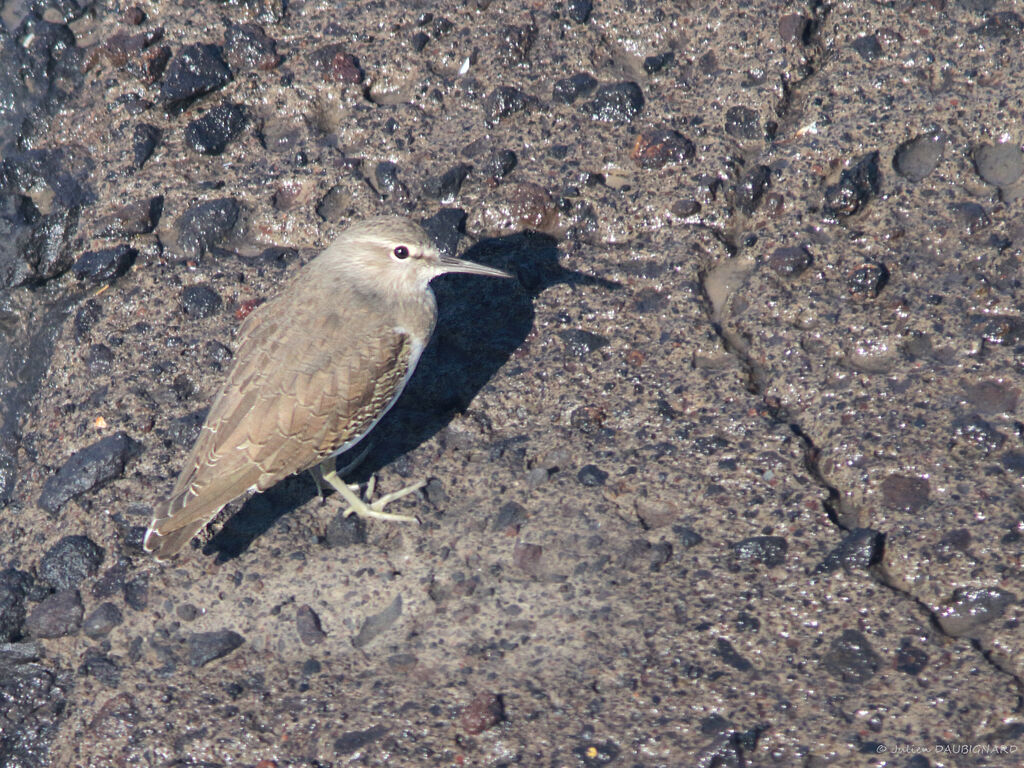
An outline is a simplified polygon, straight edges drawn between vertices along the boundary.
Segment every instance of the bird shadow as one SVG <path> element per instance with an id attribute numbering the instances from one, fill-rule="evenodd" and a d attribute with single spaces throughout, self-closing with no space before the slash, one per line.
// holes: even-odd
<path id="1" fill-rule="evenodd" d="M 466 408 L 527 337 L 534 323 L 533 299 L 552 284 L 595 285 L 614 290 L 619 284 L 562 268 L 557 239 L 547 234 L 525 231 L 510 235 L 479 240 L 462 254 L 463 258 L 508 270 L 516 278 L 515 282 L 471 275 L 445 275 L 432 282 L 438 305 L 437 328 L 401 398 L 370 434 L 371 449 L 346 479 L 361 482 L 430 439 Z M 309 473 L 299 473 L 248 499 L 203 549 L 206 554 L 216 554 L 219 563 L 237 557 L 280 518 L 309 502 L 319 492 Z M 337 459 L 341 468 L 365 448 L 365 441 Z"/>

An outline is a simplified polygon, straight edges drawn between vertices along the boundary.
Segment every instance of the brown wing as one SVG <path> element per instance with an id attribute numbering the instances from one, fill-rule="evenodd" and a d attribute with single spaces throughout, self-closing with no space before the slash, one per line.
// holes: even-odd
<path id="1" fill-rule="evenodd" d="M 285 317 L 270 304 L 251 314 L 240 331 L 238 349 L 232 371 L 212 405 L 200 435 L 169 500 L 156 511 L 145 546 L 162 558 L 174 554 L 227 503 L 251 489 L 265 490 L 287 476 L 313 466 L 341 446 L 361 438 L 389 406 L 403 384 L 413 359 L 413 346 L 408 336 L 389 327 L 367 325 L 367 312 L 347 312 L 341 309 L 319 314 L 310 306 L 300 306 Z"/>

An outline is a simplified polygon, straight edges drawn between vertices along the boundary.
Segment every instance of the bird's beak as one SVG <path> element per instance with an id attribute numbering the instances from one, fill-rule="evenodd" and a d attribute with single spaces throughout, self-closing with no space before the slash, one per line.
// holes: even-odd
<path id="1" fill-rule="evenodd" d="M 514 276 L 503 270 L 469 261 L 447 256 L 440 256 L 438 260 L 438 266 L 442 272 L 446 273 L 453 272 L 507 278 L 511 278 Z"/>

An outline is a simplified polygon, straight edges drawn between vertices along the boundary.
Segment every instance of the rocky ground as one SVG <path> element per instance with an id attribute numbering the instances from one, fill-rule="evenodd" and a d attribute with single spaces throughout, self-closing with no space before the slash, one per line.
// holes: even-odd
<path id="1" fill-rule="evenodd" d="M 528 7 L 509 2 L 368 3 L 250 2 L 116 6 L 56 2 L 3 8 L 0 288 L 0 763 L 6 766 L 829 766 L 1009 766 L 1023 763 L 1021 556 L 1024 549 L 1024 319 L 1021 315 L 1024 183 L 1024 9 L 998 0 L 725 4 L 572 0 Z M 517 274 L 517 282 L 451 275 L 436 281 L 440 326 L 406 394 L 381 426 L 356 480 L 376 475 L 384 492 L 423 477 L 429 485 L 400 507 L 423 518 L 420 527 L 343 519 L 304 475 L 227 509 L 190 550 L 158 565 L 139 546 L 152 506 L 168 492 L 230 361 L 237 324 L 352 220 L 383 213 L 421 218 L 442 245 Z"/>

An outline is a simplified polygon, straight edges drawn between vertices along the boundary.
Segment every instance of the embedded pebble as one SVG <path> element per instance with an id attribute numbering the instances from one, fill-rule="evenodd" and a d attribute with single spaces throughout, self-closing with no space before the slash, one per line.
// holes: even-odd
<path id="1" fill-rule="evenodd" d="M 954 589 L 951 601 L 936 612 L 936 618 L 945 633 L 953 637 L 971 636 L 982 626 L 1002 617 L 1008 607 L 1017 602 L 1017 597 L 1014 593 L 995 587 L 972 588 Z"/>
<path id="2" fill-rule="evenodd" d="M 977 414 L 972 414 L 967 416 L 961 416 L 954 420 L 951 426 L 954 439 L 958 442 L 974 446 L 987 454 L 1002 448 L 1007 438 L 993 425 Z"/>
<path id="3" fill-rule="evenodd" d="M 328 81 L 339 82 L 344 82 L 356 84 L 362 82 L 364 74 L 357 58 L 348 52 L 345 45 L 341 43 L 332 43 L 316 49 L 309 55 L 309 60 L 312 65 L 323 74 Z"/>
<path id="4" fill-rule="evenodd" d="M 202 319 L 217 313 L 221 308 L 223 302 L 219 294 L 212 287 L 205 285 L 192 285 L 182 290 L 181 304 L 183 312 L 193 319 Z"/>
<path id="5" fill-rule="evenodd" d="M 233 198 L 227 197 L 197 203 L 189 207 L 177 221 L 178 232 L 177 243 L 183 254 L 189 258 L 198 258 L 212 246 L 223 240 L 231 233 L 239 219 L 240 211 L 239 203 Z"/>
<path id="6" fill-rule="evenodd" d="M 141 169 L 144 164 L 151 156 L 155 148 L 160 141 L 162 133 L 156 126 L 145 123 L 140 123 L 134 129 L 132 141 L 132 148 L 133 160 L 135 167 Z"/>
<path id="7" fill-rule="evenodd" d="M 119 208 L 113 213 L 98 220 L 96 226 L 99 236 L 105 238 L 116 238 L 149 233 L 155 229 L 162 212 L 164 197 L 159 195 L 151 198 L 130 203 Z"/>
<path id="8" fill-rule="evenodd" d="M 428 196 L 439 199 L 441 203 L 445 204 L 453 202 L 457 196 L 464 181 L 471 171 L 471 165 L 459 164 L 450 169 L 440 176 L 429 179 L 424 183 L 424 191 Z"/>
<path id="9" fill-rule="evenodd" d="M 567 78 L 561 79 L 555 82 L 552 89 L 552 100 L 559 103 L 571 104 L 579 97 L 590 93 L 598 86 L 598 80 L 586 73 L 577 73 Z"/>
<path id="10" fill-rule="evenodd" d="M 858 55 L 866 61 L 872 61 L 882 55 L 882 49 L 877 36 L 873 34 L 859 37 L 853 40 L 851 46 Z"/>
<path id="11" fill-rule="evenodd" d="M 21 636 L 26 615 L 25 603 L 32 580 L 29 574 L 10 568 L 0 571 L 0 643 L 7 643 L 18 640 Z"/>
<path id="12" fill-rule="evenodd" d="M 402 614 L 403 605 L 401 596 L 397 594 L 390 605 L 378 614 L 372 615 L 365 619 L 357 635 L 352 639 L 352 643 L 355 648 L 360 649 L 364 647 L 394 624 Z"/>
<path id="13" fill-rule="evenodd" d="M 296 612 L 296 628 L 301 642 L 306 645 L 314 645 L 322 643 L 327 637 L 321 626 L 320 618 L 312 608 L 308 605 L 301 605 Z"/>
<path id="14" fill-rule="evenodd" d="M 501 507 L 491 523 L 491 530 L 498 532 L 514 529 L 517 534 L 523 522 L 525 522 L 528 516 L 527 510 L 520 504 L 516 502 L 508 502 L 501 506 Z"/>
<path id="15" fill-rule="evenodd" d="M 365 544 L 367 540 L 367 531 L 365 519 L 354 514 L 347 517 L 339 511 L 331 520 L 326 527 L 324 540 L 326 545 L 331 548 L 340 547 L 346 547 Z"/>
<path id="16" fill-rule="evenodd" d="M 127 63 L 126 67 L 127 71 L 139 80 L 143 85 L 151 85 L 157 82 L 163 74 L 171 57 L 171 48 L 166 45 L 160 45 L 147 48 L 134 54 Z"/>
<path id="17" fill-rule="evenodd" d="M 788 550 L 788 541 L 782 536 L 754 536 L 742 540 L 733 545 L 733 551 L 739 559 L 747 562 L 762 564 L 768 567 L 773 567 L 784 564 Z"/>
<path id="18" fill-rule="evenodd" d="M 542 545 L 517 541 L 514 545 L 512 556 L 513 564 L 525 573 L 532 576 L 539 576 L 543 569 L 542 565 L 543 549 Z"/>
<path id="19" fill-rule="evenodd" d="M 806 44 L 806 39 L 810 26 L 809 20 L 805 17 L 799 14 L 784 14 L 779 19 L 779 25 L 778 25 L 780 37 L 784 42 L 797 42 Z"/>
<path id="20" fill-rule="evenodd" d="M 40 507 L 54 515 L 72 498 L 93 490 L 112 480 L 122 476 L 126 463 L 142 451 L 142 445 L 123 432 L 119 431 L 94 443 L 72 455 L 56 473 L 46 481 L 38 502 Z"/>
<path id="21" fill-rule="evenodd" d="M 958 224 L 968 235 L 972 235 L 990 226 L 991 220 L 988 214 L 980 204 L 971 202 L 965 203 L 952 203 L 948 206 Z"/>
<path id="22" fill-rule="evenodd" d="M 999 379 L 990 379 L 969 383 L 964 386 L 964 393 L 969 402 L 983 413 L 1012 413 L 1017 407 L 1020 397 L 1020 389 L 1007 381 Z"/>
<path id="23" fill-rule="evenodd" d="M 884 541 L 884 535 L 878 531 L 867 528 L 855 528 L 849 532 L 815 569 L 813 573 L 829 573 L 842 568 L 847 570 L 864 569 L 881 561 L 883 555 Z"/>
<path id="24" fill-rule="evenodd" d="M 758 140 L 763 138 L 763 133 L 760 124 L 760 115 L 754 110 L 745 106 L 735 106 L 728 109 L 725 116 L 725 132 L 734 138 L 745 140 Z"/>
<path id="25" fill-rule="evenodd" d="M 577 474 L 577 479 L 580 484 L 586 487 L 595 487 L 604 485 L 610 475 L 592 463 L 581 468 Z"/>
<path id="26" fill-rule="evenodd" d="M 239 104 L 225 103 L 209 110 L 205 115 L 189 122 L 185 130 L 185 144 L 198 153 L 215 156 L 221 154 L 226 148 L 229 142 L 241 133 L 247 122 L 245 111 Z"/>
<path id="27" fill-rule="evenodd" d="M 878 165 L 879 153 L 875 151 L 858 158 L 851 167 L 842 171 L 838 183 L 826 188 L 823 211 L 827 217 L 849 217 L 859 212 L 880 190 L 880 174 Z"/>
<path id="28" fill-rule="evenodd" d="M 490 153 L 484 160 L 481 166 L 482 173 L 493 182 L 496 183 L 502 180 L 515 169 L 518 162 L 517 156 L 512 150 L 504 149 L 498 149 Z"/>
<path id="29" fill-rule="evenodd" d="M 874 677 L 881 665 L 881 660 L 869 641 L 862 632 L 855 630 L 844 630 L 840 637 L 834 639 L 829 650 L 822 659 L 826 671 L 836 678 L 844 682 L 854 684 L 862 684 Z"/>
<path id="30" fill-rule="evenodd" d="M 226 27 L 224 39 L 224 57 L 231 70 L 236 73 L 252 70 L 268 71 L 277 67 L 281 60 L 276 49 L 276 41 L 267 35 L 263 27 L 256 23 L 231 24 Z"/>
<path id="31" fill-rule="evenodd" d="M 567 14 L 570 19 L 578 24 L 585 24 L 589 19 L 593 8 L 593 4 L 592 0 L 569 0 L 567 4 Z"/>
<path id="32" fill-rule="evenodd" d="M 1011 185 L 1019 179 L 1024 173 L 1024 154 L 1018 146 L 1009 142 L 992 145 L 985 144 L 975 149 L 973 157 L 976 170 L 979 176 L 988 183 L 998 187 L 1006 187 Z"/>
<path id="33" fill-rule="evenodd" d="M 35 638 L 56 638 L 76 634 L 81 627 L 84 609 L 78 589 L 69 588 L 58 591 L 41 601 L 29 615 L 25 623 L 25 630 L 28 635 Z"/>
<path id="34" fill-rule="evenodd" d="M 419 222 L 431 237 L 442 254 L 450 256 L 455 256 L 461 235 L 465 230 L 466 212 L 459 208 L 441 208 L 436 214 Z"/>
<path id="35" fill-rule="evenodd" d="M 460 726 L 468 734 L 475 735 L 495 726 L 502 722 L 505 718 L 504 706 L 501 696 L 491 693 L 482 693 L 475 696 L 462 712 L 459 719 Z"/>
<path id="36" fill-rule="evenodd" d="M 374 175 L 378 191 L 385 195 L 398 195 L 403 198 L 408 197 L 408 190 L 404 183 L 398 178 L 398 167 L 395 163 L 388 161 L 382 161 L 375 166 Z"/>
<path id="37" fill-rule="evenodd" d="M 538 29 L 532 24 L 525 25 L 510 25 L 504 28 L 502 35 L 502 44 L 499 49 L 502 59 L 508 64 L 521 64 L 527 61 L 529 53 L 536 39 Z"/>
<path id="38" fill-rule="evenodd" d="M 575 357 L 581 360 L 594 351 L 610 345 L 608 338 L 602 335 L 580 329 L 567 329 L 558 332 L 568 351 Z"/>
<path id="39" fill-rule="evenodd" d="M 89 649 L 86 654 L 78 670 L 78 674 L 94 678 L 107 687 L 115 688 L 120 684 L 121 671 L 119 666 L 114 660 L 95 649 Z"/>
<path id="40" fill-rule="evenodd" d="M 105 556 L 104 550 L 87 537 L 80 535 L 64 536 L 44 554 L 37 567 L 37 576 L 39 580 L 57 590 L 67 589 L 78 586 L 88 577 L 96 573 Z"/>
<path id="41" fill-rule="evenodd" d="M 93 639 L 98 639 L 104 637 L 117 626 L 121 624 L 123 619 L 120 609 L 113 602 L 103 602 L 84 620 L 82 627 L 84 634 Z"/>
<path id="42" fill-rule="evenodd" d="M 695 153 L 695 146 L 691 141 L 677 131 L 669 129 L 648 129 L 641 132 L 638 136 L 631 152 L 632 159 L 645 169 L 660 169 L 669 163 L 680 162 L 692 159 Z"/>
<path id="43" fill-rule="evenodd" d="M 94 283 L 102 283 L 109 282 L 124 274 L 135 260 L 138 252 L 126 244 L 122 244 L 111 248 L 85 252 L 74 263 L 72 270 L 77 279 Z"/>
<path id="44" fill-rule="evenodd" d="M 495 88 L 483 99 L 483 106 L 487 122 L 492 125 L 513 114 L 526 108 L 533 100 L 517 88 L 502 85 Z"/>
<path id="45" fill-rule="evenodd" d="M 143 575 L 127 582 L 124 586 L 124 594 L 126 604 L 135 611 L 144 611 L 148 604 L 148 577 Z"/>
<path id="46" fill-rule="evenodd" d="M 899 145 L 894 155 L 893 166 L 895 171 L 912 182 L 916 183 L 921 181 L 934 171 L 941 159 L 946 145 L 946 139 L 943 133 L 937 132 L 929 132 L 915 137 Z"/>
<path id="47" fill-rule="evenodd" d="M 643 66 L 644 71 L 650 74 L 655 74 L 666 68 L 674 62 L 674 53 L 670 51 L 664 53 L 655 55 L 649 56 L 644 59 Z"/>
<path id="48" fill-rule="evenodd" d="M 364 730 L 345 732 L 334 741 L 334 750 L 337 755 L 349 755 L 357 752 L 379 740 L 388 733 L 388 729 L 380 724 Z"/>
<path id="49" fill-rule="evenodd" d="M 644 104 L 644 97 L 640 86 L 633 82 L 621 82 L 602 86 L 597 91 L 593 100 L 586 105 L 587 110 L 594 120 L 616 123 L 629 123 L 642 111 Z"/>
<path id="50" fill-rule="evenodd" d="M 210 92 L 224 87 L 232 78 L 230 71 L 221 58 L 219 46 L 201 43 L 184 46 L 173 58 L 168 65 L 159 94 L 159 100 L 169 114 L 174 115 L 179 114 L 198 98 Z"/>
<path id="51" fill-rule="evenodd" d="M 907 512 L 914 513 L 918 512 L 929 503 L 930 484 L 927 478 L 900 474 L 891 474 L 882 481 L 880 488 L 884 500 L 887 506 Z"/>
<path id="52" fill-rule="evenodd" d="M 770 185 L 771 179 L 771 172 L 767 165 L 756 165 L 748 171 L 740 178 L 736 188 L 734 199 L 735 203 L 744 214 L 751 215 L 758 207 L 760 202 Z"/>
<path id="53" fill-rule="evenodd" d="M 876 298 L 889 280 L 889 272 L 885 264 L 875 263 L 866 263 L 855 269 L 850 273 L 847 279 L 847 285 L 849 293 L 856 298 Z"/>
<path id="54" fill-rule="evenodd" d="M 812 254 L 803 246 L 778 247 L 768 258 L 767 263 L 768 267 L 781 277 L 790 278 L 796 278 L 813 264 Z"/>
<path id="55" fill-rule="evenodd" d="M 233 631 L 224 629 L 215 631 L 196 633 L 189 635 L 187 639 L 189 665 L 195 667 L 201 667 L 215 660 L 225 657 L 246 642 L 243 636 Z"/>

